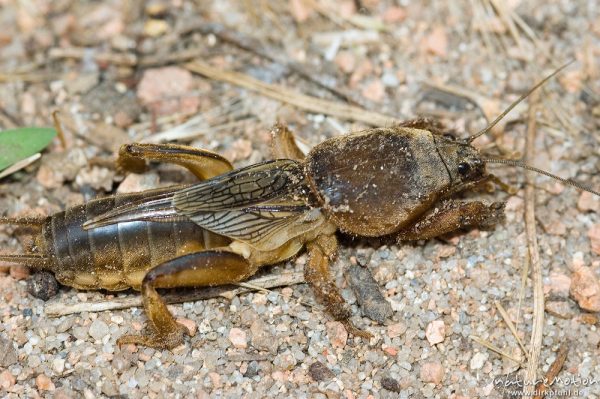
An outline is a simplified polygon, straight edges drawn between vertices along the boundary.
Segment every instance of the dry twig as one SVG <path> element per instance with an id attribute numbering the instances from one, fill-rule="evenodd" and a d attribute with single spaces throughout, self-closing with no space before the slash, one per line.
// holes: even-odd
<path id="1" fill-rule="evenodd" d="M 536 232 L 535 209 L 535 195 L 532 172 L 527 171 L 527 185 L 525 189 L 525 216 L 526 232 L 532 276 L 534 304 L 533 306 L 534 310 L 530 346 L 529 358 L 527 366 L 525 381 L 534 381 L 536 378 L 543 336 L 544 316 L 544 302 L 541 267 Z M 538 92 L 534 92 L 530 98 L 530 105 L 528 119 L 527 136 L 526 155 L 527 159 L 534 159 L 534 154 L 536 129 L 536 107 L 539 97 Z M 525 393 L 531 393 L 535 387 L 531 384 L 525 384 Z"/>
<path id="2" fill-rule="evenodd" d="M 101 51 L 91 48 L 70 47 L 66 48 L 57 47 L 50 49 L 48 56 L 51 59 L 61 59 L 65 58 L 78 59 L 82 59 L 89 57 L 99 63 L 105 63 L 128 66 L 136 66 L 138 61 L 136 55 L 128 53 L 118 53 Z"/>
<path id="3" fill-rule="evenodd" d="M 193 32 L 199 32 L 205 35 L 212 34 L 220 40 L 282 66 L 306 80 L 314 83 L 327 90 L 334 95 L 352 104 L 361 105 L 361 100 L 352 94 L 336 86 L 336 79 L 324 73 L 314 73 L 313 69 L 287 58 L 283 51 L 274 51 L 263 45 L 260 41 L 229 28 L 224 25 L 199 19 L 195 20 L 178 30 L 170 41 Z M 164 65 L 174 61 L 188 61 L 199 56 L 205 49 L 189 49 L 172 54 L 152 56 L 142 59 L 141 64 L 146 66 L 155 65 Z M 328 65 L 321 65 L 322 69 Z"/>
<path id="4" fill-rule="evenodd" d="M 569 350 L 569 346 L 567 342 L 563 342 L 559 348 L 556 358 L 546 373 L 544 379 L 546 383 L 539 383 L 536 387 L 536 391 L 540 393 L 532 398 L 534 399 L 543 399 L 545 396 L 545 392 L 551 385 L 560 372 L 566 360 Z"/>
<path id="5" fill-rule="evenodd" d="M 226 286 L 207 288 L 202 288 L 195 290 L 186 291 L 182 293 L 169 293 L 163 296 L 166 302 L 170 304 L 176 303 L 189 302 L 222 296 L 229 299 L 236 295 L 254 290 L 259 288 L 262 289 L 294 285 L 299 284 L 304 282 L 304 277 L 302 272 L 291 272 L 274 275 L 269 275 L 252 279 L 248 281 L 244 287 Z M 50 303 L 46 305 L 45 310 L 46 314 L 52 317 L 57 317 L 70 314 L 84 312 L 96 312 L 142 306 L 142 300 L 140 296 L 135 297 L 115 298 L 116 299 L 94 302 L 85 302 L 72 305 L 68 305 L 58 302 Z"/>
<path id="6" fill-rule="evenodd" d="M 477 336 L 471 335 L 470 338 L 474 341 L 487 348 L 499 354 L 500 355 L 509 359 L 520 365 L 521 361 L 510 354 L 497 347 L 488 341 L 485 340 Z"/>
<path id="7" fill-rule="evenodd" d="M 519 346 L 523 352 L 526 358 L 528 358 L 528 353 L 522 341 L 518 335 L 516 328 L 512 321 L 510 317 L 499 301 L 495 301 L 495 305 L 509 329 L 517 341 Z"/>
<path id="8" fill-rule="evenodd" d="M 396 118 L 375 112 L 365 110 L 361 108 L 340 103 L 321 99 L 296 92 L 280 85 L 269 84 L 255 79 L 247 75 L 240 73 L 221 69 L 200 61 L 196 61 L 184 65 L 187 69 L 211 79 L 222 81 L 255 91 L 263 95 L 314 113 L 323 114 L 338 117 L 343 119 L 362 122 L 374 126 L 386 126 L 398 121 Z"/>

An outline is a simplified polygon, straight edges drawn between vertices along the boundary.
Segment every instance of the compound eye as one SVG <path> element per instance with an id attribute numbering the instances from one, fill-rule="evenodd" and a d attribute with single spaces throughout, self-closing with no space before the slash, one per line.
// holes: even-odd
<path id="1" fill-rule="evenodd" d="M 456 140 L 456 138 L 453 134 L 449 133 L 445 133 L 444 132 L 443 137 L 449 140 L 454 141 Z"/>
<path id="2" fill-rule="evenodd" d="M 458 164 L 457 169 L 459 174 L 464 176 L 465 175 L 469 172 L 471 168 L 469 164 L 465 162 L 462 162 Z"/>

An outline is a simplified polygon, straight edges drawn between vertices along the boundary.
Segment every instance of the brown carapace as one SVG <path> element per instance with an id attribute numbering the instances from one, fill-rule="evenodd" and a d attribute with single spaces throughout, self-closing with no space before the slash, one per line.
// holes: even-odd
<path id="1" fill-rule="evenodd" d="M 23 255 L 0 255 L 0 260 L 24 263 L 34 268 L 52 271 L 60 283 L 82 289 L 124 290 L 130 287 L 141 291 L 148 322 L 147 330 L 141 335 L 127 335 L 118 339 L 119 344 L 131 343 L 170 349 L 183 343 L 188 330 L 176 321 L 157 292 L 157 288 L 212 286 L 242 281 L 252 275 L 261 267 L 290 259 L 305 247 L 309 255 L 304 274 L 316 296 L 334 318 L 343 322 L 353 334 L 368 336 L 349 322 L 350 312 L 332 278 L 329 267 L 337 252 L 336 230 L 358 236 L 395 236 L 399 241 L 427 239 L 465 228 L 494 226 L 503 216 L 504 204 L 500 202 L 460 201 L 452 199 L 456 193 L 496 179 L 486 171 L 486 163 L 504 161 L 484 158 L 470 142 L 491 129 L 515 104 L 485 129 L 465 140 L 453 139 L 425 120 L 414 120 L 386 128 L 370 129 L 327 140 L 316 146 L 305 156 L 286 127 L 277 124 L 272 130 L 274 159 L 235 170 L 227 160 L 212 152 L 179 145 L 134 144 L 122 146 L 117 165 L 124 171 L 142 172 L 148 160 L 174 163 L 185 167 L 201 180 L 197 183 L 99 199 L 44 218 L 0 219 L 2 223 L 24 224 L 39 229 L 36 241 L 37 252 Z M 557 71 L 520 98 L 518 102 L 552 76 Z M 597 193 L 570 181 L 566 182 L 584 189 Z M 521 163 L 511 163 L 533 169 Z"/>

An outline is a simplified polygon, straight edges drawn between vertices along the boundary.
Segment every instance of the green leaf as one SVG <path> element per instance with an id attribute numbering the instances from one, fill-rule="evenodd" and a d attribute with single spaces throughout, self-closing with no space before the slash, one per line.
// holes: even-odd
<path id="1" fill-rule="evenodd" d="M 15 163 L 39 152 L 47 146 L 57 134 L 53 128 L 46 128 L 28 127 L 8 130 L 0 132 L 0 172 Z"/>

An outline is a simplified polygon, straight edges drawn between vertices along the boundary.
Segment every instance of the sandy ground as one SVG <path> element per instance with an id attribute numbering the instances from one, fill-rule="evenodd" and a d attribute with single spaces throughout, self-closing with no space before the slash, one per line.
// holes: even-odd
<path id="1" fill-rule="evenodd" d="M 0 181 L 0 213 L 4 215 L 49 214 L 99 196 L 194 180 L 175 166 L 153 165 L 146 175 L 119 176 L 112 163 L 119 144 L 160 136 L 218 151 L 242 166 L 269 158 L 269 127 L 277 120 L 287 122 L 308 147 L 332 136 L 367 127 L 368 123 L 306 111 L 231 84 L 193 74 L 183 64 L 193 59 L 317 97 L 347 103 L 403 120 L 422 115 L 437 117 L 463 138 L 479 129 L 536 81 L 570 58 L 577 61 L 542 90 L 533 164 L 597 188 L 600 184 L 600 78 L 600 8 L 595 1 L 504 2 L 492 1 L 423 2 L 298 0 L 269 2 L 263 1 L 47 1 L 25 2 L 0 0 L 0 127 L 51 125 L 51 112 L 58 108 L 65 128 L 67 149 L 57 139 L 36 163 Z M 173 313 L 196 330 L 194 337 L 172 352 L 114 344 L 119 335 L 141 329 L 146 319 L 141 308 L 48 317 L 44 302 L 27 293 L 28 270 L 0 265 L 0 395 L 4 397 L 149 397 L 449 398 L 510 397 L 511 382 L 524 375 L 527 359 L 499 311 L 498 303 L 508 314 L 528 352 L 534 316 L 532 278 L 522 273 L 528 262 L 524 217 L 524 174 L 518 169 L 493 166 L 493 172 L 520 189 L 516 195 L 476 192 L 465 196 L 507 201 L 506 220 L 490 232 L 475 230 L 440 239 L 398 246 L 390 242 L 340 236 L 341 250 L 334 267 L 337 281 L 352 308 L 355 323 L 373 334 L 370 340 L 352 337 L 318 307 L 307 284 L 171 306 Z M 600 398 L 600 376 L 598 314 L 600 307 L 600 200 L 547 178 L 535 177 L 535 208 L 545 310 L 538 375 L 541 379 L 555 361 L 561 344 L 571 347 L 552 390 L 586 398 Z M 364 317 L 344 273 L 353 262 L 367 265 L 394 312 L 382 325 Z M 475 143 L 491 153 L 515 156 L 524 152 L 526 104 L 507 117 L 509 123 Z M 106 292 L 81 292 L 64 286 L 49 303 L 75 304 L 113 298 Z M 11 254 L 22 250 L 15 228 L 0 226 L 0 249 Z M 294 260 L 265 270 L 265 274 L 303 271 L 305 254 Z M 522 365 L 481 345 L 475 340 L 490 342 Z M 198 115 L 192 129 L 169 130 Z"/>

